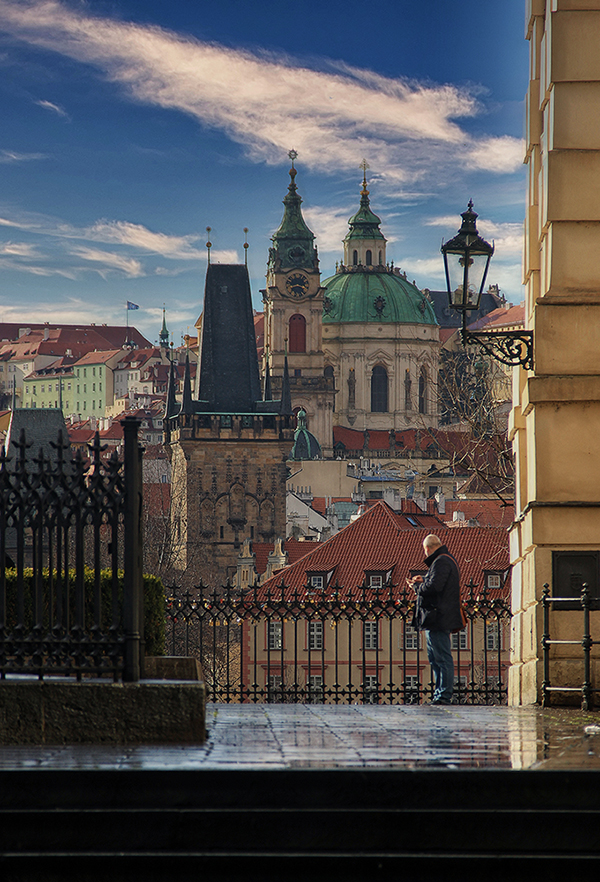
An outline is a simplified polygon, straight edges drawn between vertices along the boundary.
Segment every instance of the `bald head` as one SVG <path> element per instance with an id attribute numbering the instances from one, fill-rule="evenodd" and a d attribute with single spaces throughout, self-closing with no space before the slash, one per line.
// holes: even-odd
<path id="1" fill-rule="evenodd" d="M 430 533 L 423 541 L 423 546 L 426 557 L 430 556 L 433 553 L 440 547 L 442 546 L 442 543 L 438 536 Z"/>

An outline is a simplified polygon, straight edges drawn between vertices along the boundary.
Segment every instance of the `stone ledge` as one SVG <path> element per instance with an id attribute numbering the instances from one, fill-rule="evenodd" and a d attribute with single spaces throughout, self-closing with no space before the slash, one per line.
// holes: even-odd
<path id="1" fill-rule="evenodd" d="M 206 738 L 205 715 L 205 688 L 202 682 L 163 681 L 122 684 L 92 682 L 24 681 L 9 679 L 0 684 L 0 745 L 116 744 L 121 745 L 164 744 L 202 744 Z"/>

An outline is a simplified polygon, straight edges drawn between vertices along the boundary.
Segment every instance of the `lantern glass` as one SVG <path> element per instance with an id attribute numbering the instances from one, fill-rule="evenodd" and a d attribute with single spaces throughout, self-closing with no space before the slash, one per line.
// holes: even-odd
<path id="1" fill-rule="evenodd" d="M 491 255 L 490 253 L 480 253 L 467 247 L 463 249 L 449 250 L 444 250 L 444 259 L 446 270 L 449 300 L 451 308 L 459 310 L 477 310 L 479 307 L 483 288 Z"/>

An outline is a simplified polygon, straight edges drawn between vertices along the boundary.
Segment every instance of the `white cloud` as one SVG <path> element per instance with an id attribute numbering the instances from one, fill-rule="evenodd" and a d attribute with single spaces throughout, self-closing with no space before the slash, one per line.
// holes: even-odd
<path id="1" fill-rule="evenodd" d="M 201 259 L 206 257 L 206 251 L 195 248 L 191 246 L 201 238 L 197 235 L 173 236 L 158 232 L 153 232 L 142 225 L 124 221 L 111 221 L 104 220 L 96 222 L 93 226 L 79 231 L 79 237 L 104 242 L 130 246 L 158 254 L 168 258 L 181 259 Z"/>
<path id="2" fill-rule="evenodd" d="M 486 219 L 477 218 L 477 230 L 483 238 L 494 241 L 495 247 L 495 255 L 494 260 L 521 255 L 523 246 L 523 227 L 521 223 L 512 222 L 498 223 Z M 435 217 L 425 221 L 425 225 L 430 226 L 442 227 L 447 231 L 444 237 L 448 239 L 455 235 L 461 224 L 460 215 L 448 215 Z"/>
<path id="3" fill-rule="evenodd" d="M 40 107 L 55 113 L 61 117 L 69 119 L 68 113 L 60 106 L 52 102 L 45 100 L 36 100 L 34 103 Z"/>
<path id="4" fill-rule="evenodd" d="M 303 215 L 309 227 L 315 234 L 318 247 L 320 253 L 335 253 L 341 256 L 342 252 L 342 241 L 348 231 L 348 219 L 353 212 L 350 208 L 346 210 L 316 206 L 303 208 Z"/>
<path id="5" fill-rule="evenodd" d="M 138 25 L 87 14 L 88 4 L 77 9 L 55 0 L 5 0 L 0 6 L 0 27 L 21 40 L 97 67 L 107 78 L 119 84 L 131 100 L 187 113 L 203 124 L 224 130 L 232 139 L 244 145 L 255 161 L 277 162 L 292 144 L 305 164 L 324 171 L 356 167 L 363 155 L 368 157 L 372 167 L 383 170 L 389 180 L 404 183 L 421 179 L 427 171 L 463 163 L 475 169 L 503 172 L 514 171 L 517 154 L 521 151 L 520 140 L 509 137 L 472 139 L 456 122 L 481 112 L 474 89 L 445 84 L 437 85 L 384 77 L 369 71 L 330 63 L 328 70 L 318 70 L 282 57 L 237 50 L 180 36 L 155 26 Z"/>
<path id="6" fill-rule="evenodd" d="M 221 250 L 211 249 L 211 263 L 228 264 L 239 264 L 239 259 L 238 254 L 236 250 Z"/>
<path id="7" fill-rule="evenodd" d="M 38 258 L 42 256 L 32 244 L 25 243 L 4 242 L 6 243 L 0 243 L 0 254 L 26 258 Z"/>
<path id="8" fill-rule="evenodd" d="M 0 163 L 4 164 L 39 160 L 46 159 L 47 155 L 40 153 L 21 153 L 14 151 L 3 149 L 0 152 Z"/>
<path id="9" fill-rule="evenodd" d="M 132 278 L 139 277 L 145 275 L 143 268 L 139 261 L 113 252 L 109 252 L 84 246 L 78 246 L 71 249 L 71 254 L 82 259 L 99 265 L 93 268 L 104 277 L 110 271 L 116 270 L 121 272 L 126 276 Z"/>

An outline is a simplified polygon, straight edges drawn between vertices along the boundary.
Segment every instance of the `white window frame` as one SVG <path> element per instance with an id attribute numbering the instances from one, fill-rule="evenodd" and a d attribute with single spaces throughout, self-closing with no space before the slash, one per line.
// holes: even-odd
<path id="1" fill-rule="evenodd" d="M 379 588 L 380 590 L 383 586 L 383 576 L 380 574 L 371 574 L 369 577 L 369 587 L 375 589 Z"/>
<path id="2" fill-rule="evenodd" d="M 374 650 L 378 649 L 379 638 L 378 629 L 378 621 L 365 621 L 363 624 L 363 646 L 365 650 Z"/>
<path id="3" fill-rule="evenodd" d="M 364 699 L 366 703 L 378 703 L 381 685 L 379 681 L 378 675 L 368 675 L 364 674 L 363 689 Z"/>
<path id="4" fill-rule="evenodd" d="M 421 644 L 420 632 L 416 629 L 406 623 L 405 622 L 403 634 L 400 638 L 400 648 L 403 648 L 407 650 L 416 650 L 420 648 Z M 404 648 L 402 645 L 402 641 L 404 641 Z"/>
<path id="5" fill-rule="evenodd" d="M 487 589 L 500 589 L 502 586 L 502 576 L 498 573 L 489 573 L 486 578 Z"/>
<path id="6" fill-rule="evenodd" d="M 283 622 L 276 621 L 274 622 L 268 622 L 267 630 L 268 650 L 275 651 L 283 649 Z"/>
<path id="7" fill-rule="evenodd" d="M 466 627 L 459 632 L 451 633 L 451 646 L 452 650 L 464 650 L 468 649 L 468 631 Z"/>
<path id="8" fill-rule="evenodd" d="M 320 590 L 323 590 L 324 586 L 324 576 L 319 574 L 310 576 L 310 587 Z"/>
<path id="9" fill-rule="evenodd" d="M 485 626 L 485 633 L 486 647 L 488 652 L 496 652 L 502 649 L 502 626 L 495 620 L 491 621 L 486 621 Z"/>
<path id="10" fill-rule="evenodd" d="M 321 651 L 324 647 L 324 623 L 318 619 L 314 621 L 309 621 L 307 629 L 307 647 L 312 651 Z"/>

